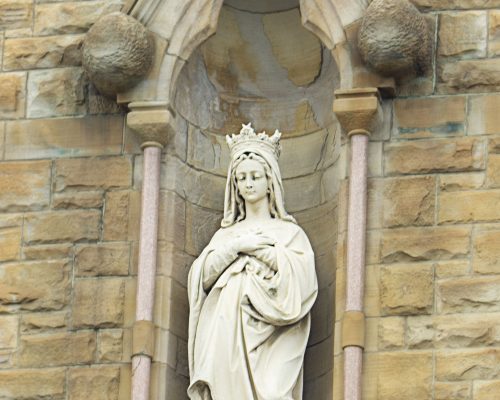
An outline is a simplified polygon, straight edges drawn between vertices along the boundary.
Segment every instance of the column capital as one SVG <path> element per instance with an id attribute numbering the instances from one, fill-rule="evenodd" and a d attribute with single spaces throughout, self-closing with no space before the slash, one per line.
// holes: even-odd
<path id="1" fill-rule="evenodd" d="M 333 105 L 333 111 L 345 132 L 349 135 L 362 134 L 369 135 L 378 122 L 380 122 L 381 118 L 380 96 L 377 88 L 354 88 L 356 89 L 340 90 L 335 91 L 335 99 Z"/>
<path id="2" fill-rule="evenodd" d="M 127 126 L 131 129 L 140 137 L 142 143 L 142 147 L 154 146 L 163 148 L 167 144 L 169 139 L 175 134 L 174 121 L 174 114 L 167 108 L 167 104 L 163 102 L 134 102 L 129 104 L 130 111 L 127 115 Z"/>

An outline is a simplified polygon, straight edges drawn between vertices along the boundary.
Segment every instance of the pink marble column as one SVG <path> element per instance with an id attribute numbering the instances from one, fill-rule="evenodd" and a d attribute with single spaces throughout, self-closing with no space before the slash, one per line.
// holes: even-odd
<path id="1" fill-rule="evenodd" d="M 153 321 L 153 314 L 155 290 L 156 263 L 158 226 L 159 198 L 160 175 L 161 145 L 152 143 L 145 143 L 144 151 L 142 196 L 140 230 L 138 271 L 136 301 L 136 321 Z M 132 357 L 132 400 L 149 400 L 150 375 L 152 359 L 146 355 L 139 354 Z"/>
<path id="2" fill-rule="evenodd" d="M 351 154 L 350 165 L 348 214 L 347 249 L 346 311 L 363 311 L 365 257 L 366 239 L 367 181 L 367 166 L 368 132 L 360 130 L 350 133 Z M 361 384 L 363 348 L 356 346 L 346 346 L 344 350 L 344 400 L 361 400 Z"/>

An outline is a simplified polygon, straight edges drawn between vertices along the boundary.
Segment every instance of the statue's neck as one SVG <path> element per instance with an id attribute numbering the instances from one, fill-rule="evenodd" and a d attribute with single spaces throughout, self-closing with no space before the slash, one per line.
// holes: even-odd
<path id="1" fill-rule="evenodd" d="M 268 220 L 272 218 L 269 209 L 269 200 L 266 198 L 261 201 L 256 203 L 250 203 L 246 202 L 245 207 L 245 220 L 250 221 L 264 220 Z"/>

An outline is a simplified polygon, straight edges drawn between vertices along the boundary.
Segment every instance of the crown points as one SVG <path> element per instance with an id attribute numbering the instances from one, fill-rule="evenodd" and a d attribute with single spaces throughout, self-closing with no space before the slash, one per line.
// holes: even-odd
<path id="1" fill-rule="evenodd" d="M 277 128 L 271 137 L 267 135 L 265 131 L 258 133 L 257 134 L 249 122 L 248 124 L 243 124 L 239 134 L 226 135 L 226 141 L 230 149 L 232 156 L 238 149 L 242 149 L 250 151 L 256 146 L 262 149 L 272 152 L 277 159 L 280 153 L 281 147 L 279 143 L 281 137 L 281 133 Z"/>

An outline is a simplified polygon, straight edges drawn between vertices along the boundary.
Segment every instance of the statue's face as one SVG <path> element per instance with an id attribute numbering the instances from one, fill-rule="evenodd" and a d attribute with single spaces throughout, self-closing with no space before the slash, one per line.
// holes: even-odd
<path id="1" fill-rule="evenodd" d="M 246 159 L 241 162 L 238 166 L 235 173 L 238 189 L 240 194 L 247 203 L 256 203 L 268 197 L 267 194 L 268 185 L 265 170 L 262 164 L 256 160 Z"/>

